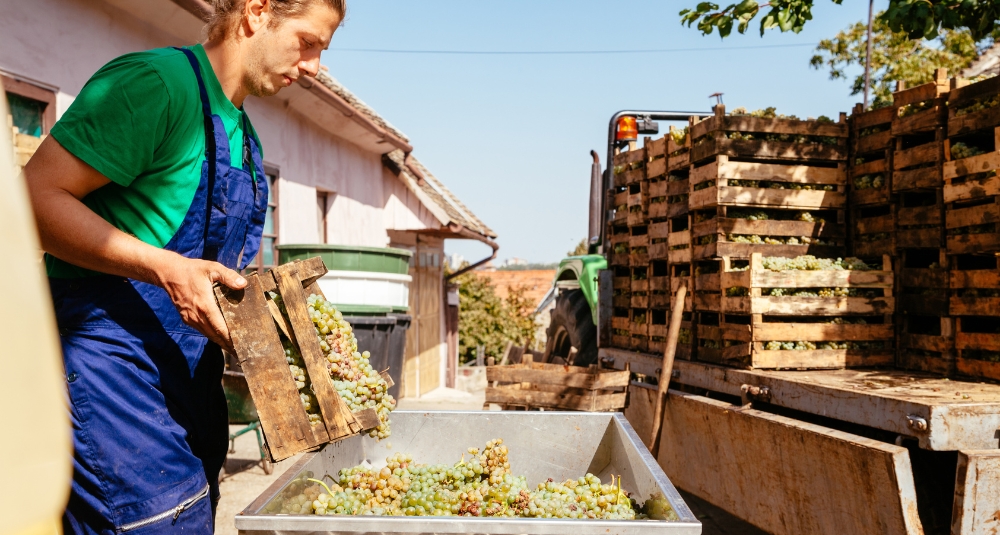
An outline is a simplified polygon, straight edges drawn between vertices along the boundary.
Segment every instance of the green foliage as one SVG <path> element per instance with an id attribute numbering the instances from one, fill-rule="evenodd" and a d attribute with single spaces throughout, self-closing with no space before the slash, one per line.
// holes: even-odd
<path id="1" fill-rule="evenodd" d="M 973 39 L 979 41 L 989 36 L 993 31 L 1000 16 L 1000 0 L 889 0 L 888 8 L 879 18 L 893 33 L 903 33 L 910 38 L 936 39 L 943 30 L 968 29 Z M 722 38 L 729 36 L 735 24 L 739 33 L 745 33 L 751 21 L 759 15 L 764 8 L 769 8 L 760 21 L 761 36 L 767 30 L 777 28 L 783 32 L 799 32 L 812 17 L 811 11 L 815 0 L 772 0 L 760 3 L 754 0 L 745 0 L 722 8 L 713 2 L 700 2 L 692 9 L 684 9 L 680 13 L 682 23 L 689 27 L 695 25 L 705 36 L 717 31 Z M 840 5 L 843 0 L 830 0 Z"/>
<path id="2" fill-rule="evenodd" d="M 873 108 L 891 104 L 895 81 L 904 81 L 907 88 L 933 81 L 934 72 L 938 68 L 947 68 L 952 75 L 969 66 L 993 40 L 986 40 L 978 47 L 970 29 L 944 30 L 939 37 L 929 41 L 909 38 L 905 33 L 893 31 L 883 18 L 882 13 L 873 23 L 871 70 L 871 85 Z M 823 39 L 816 48 L 817 54 L 811 58 L 810 65 L 817 69 L 828 68 L 832 80 L 849 78 L 847 68 L 860 67 L 862 72 L 853 78 L 851 85 L 851 95 L 862 94 L 864 87 L 863 69 L 867 52 L 867 23 L 862 21 L 854 24 L 839 33 L 832 39 Z"/>
<path id="3" fill-rule="evenodd" d="M 585 238 L 580 241 L 572 251 L 567 252 L 567 256 L 579 256 L 588 254 L 588 246 L 586 238 Z"/>
<path id="4" fill-rule="evenodd" d="M 475 359 L 477 346 L 483 345 L 486 356 L 500 357 L 508 340 L 513 341 L 515 345 L 533 345 L 535 329 L 535 316 L 533 304 L 525 297 L 526 287 L 510 287 L 506 300 L 501 298 L 497 294 L 490 278 L 480 276 L 473 271 L 459 276 L 455 280 L 459 285 L 459 360 L 464 363 Z"/>

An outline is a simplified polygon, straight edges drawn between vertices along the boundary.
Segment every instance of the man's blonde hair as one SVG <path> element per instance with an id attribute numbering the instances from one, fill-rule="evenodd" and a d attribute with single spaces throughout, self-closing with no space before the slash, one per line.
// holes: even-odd
<path id="1" fill-rule="evenodd" d="M 212 0 L 214 11 L 207 24 L 207 38 L 211 41 L 223 39 L 237 28 L 243 19 L 246 0 Z M 338 12 L 342 20 L 346 17 L 346 0 L 270 0 L 273 24 L 278 24 L 284 19 L 301 15 L 314 3 L 321 2 Z"/>

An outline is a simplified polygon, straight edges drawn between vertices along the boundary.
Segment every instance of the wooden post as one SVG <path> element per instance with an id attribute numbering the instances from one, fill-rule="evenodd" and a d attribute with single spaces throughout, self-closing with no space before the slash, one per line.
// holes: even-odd
<path id="1" fill-rule="evenodd" d="M 663 410 L 663 404 L 667 393 L 672 371 L 687 290 L 687 285 L 681 285 L 674 299 L 672 311 L 658 384 L 658 389 L 652 424 L 652 433 L 650 443 L 652 452 L 655 458 L 657 453 Z"/>

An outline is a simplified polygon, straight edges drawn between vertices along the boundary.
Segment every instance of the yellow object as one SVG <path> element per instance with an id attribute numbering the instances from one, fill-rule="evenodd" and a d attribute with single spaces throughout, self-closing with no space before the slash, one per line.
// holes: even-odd
<path id="1" fill-rule="evenodd" d="M 0 130 L 0 224 L 0 241 L 4 250 L 4 261 L 0 263 L 0 280 L 4 280 L 4 297 L 0 311 L 0 330 L 4 368 L 0 377 L 0 424 L 3 434 L 0 450 L 0 534 L 35 535 L 61 533 L 60 519 L 68 499 L 72 472 L 72 445 L 61 351 L 48 287 L 41 261 L 40 245 L 23 178 L 16 175 L 11 130 L 5 121 Z M 8 109 L 4 93 L 0 87 L 0 117 L 5 117 Z"/>

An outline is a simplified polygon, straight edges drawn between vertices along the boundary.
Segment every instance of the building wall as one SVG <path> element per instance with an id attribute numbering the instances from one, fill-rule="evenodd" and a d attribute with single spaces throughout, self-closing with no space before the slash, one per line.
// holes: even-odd
<path id="1" fill-rule="evenodd" d="M 380 154 L 368 152 L 320 128 L 316 123 L 288 109 L 280 95 L 270 99 L 248 98 L 246 107 L 263 144 L 266 162 L 279 169 L 278 243 L 319 243 L 316 203 L 317 189 L 330 193 L 327 234 L 329 243 L 383 247 L 389 243 L 387 229 L 405 230 L 437 227 L 441 224 L 412 194 L 400 180 L 384 168 Z M 57 90 L 57 116 L 62 114 L 92 74 L 110 60 L 125 53 L 159 47 L 191 44 L 190 19 L 178 32 L 167 31 L 111 4 L 94 0 L 33 0 L 29 2 L 5 0 L 0 6 L 0 70 Z M 167 14 L 179 10 L 167 0 L 142 0 L 160 3 Z M 170 19 L 168 28 L 175 28 L 181 23 Z"/>

